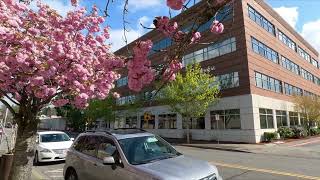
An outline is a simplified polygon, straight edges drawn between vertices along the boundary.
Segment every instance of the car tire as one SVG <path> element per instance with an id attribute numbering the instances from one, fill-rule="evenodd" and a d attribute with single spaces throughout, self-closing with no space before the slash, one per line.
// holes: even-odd
<path id="1" fill-rule="evenodd" d="M 78 180 L 77 174 L 75 170 L 71 168 L 69 170 L 68 168 L 65 178 L 65 180 Z"/>
<path id="2" fill-rule="evenodd" d="M 40 164 L 38 154 L 38 152 L 36 152 L 34 157 L 33 164 L 34 166 L 38 166 Z"/>

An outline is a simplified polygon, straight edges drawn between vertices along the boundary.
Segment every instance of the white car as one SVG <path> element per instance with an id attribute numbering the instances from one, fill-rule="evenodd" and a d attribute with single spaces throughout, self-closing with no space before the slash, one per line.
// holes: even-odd
<path id="1" fill-rule="evenodd" d="M 65 160 L 66 155 L 67 151 L 71 146 L 73 142 L 74 139 L 69 137 L 66 133 L 59 131 L 44 131 L 42 132 L 37 132 L 37 145 L 34 158 L 34 164 L 36 165 L 42 162 L 62 161 Z"/>

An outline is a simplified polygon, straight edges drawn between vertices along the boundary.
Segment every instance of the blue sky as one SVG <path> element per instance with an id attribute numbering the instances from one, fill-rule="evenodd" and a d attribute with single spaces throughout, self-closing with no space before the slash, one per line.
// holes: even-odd
<path id="1" fill-rule="evenodd" d="M 278 13 L 317 49 L 320 51 L 320 14 L 318 9 L 320 6 L 320 0 L 266 0 L 266 2 L 272 6 Z M 132 41 L 148 31 L 139 26 L 139 22 L 141 22 L 146 26 L 152 25 L 152 21 L 155 16 L 164 15 L 168 15 L 168 9 L 165 5 L 166 0 L 129 0 L 129 12 L 126 19 L 131 23 L 127 26 L 131 31 L 127 35 L 128 40 Z M 110 41 L 113 45 L 113 51 L 124 45 L 123 36 L 122 16 L 123 0 L 115 0 L 109 7 L 109 12 L 110 18 L 106 21 L 111 28 L 111 39 Z M 67 11 L 73 8 L 68 0 L 42 0 L 62 14 L 66 14 Z M 94 3 L 103 11 L 108 0 L 80 0 L 79 6 L 85 6 L 89 9 Z M 173 12 L 174 14 L 179 12 Z"/>

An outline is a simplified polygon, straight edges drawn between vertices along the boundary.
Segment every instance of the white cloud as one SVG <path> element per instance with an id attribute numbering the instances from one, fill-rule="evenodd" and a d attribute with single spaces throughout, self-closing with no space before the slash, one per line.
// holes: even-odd
<path id="1" fill-rule="evenodd" d="M 50 6 L 51 8 L 56 10 L 60 15 L 65 16 L 66 16 L 68 12 L 74 9 L 75 7 L 71 5 L 71 1 L 69 0 L 42 0 L 41 2 Z M 34 10 L 36 10 L 39 8 L 36 6 L 37 2 L 38 1 L 32 1 L 30 5 L 30 8 Z"/>
<path id="2" fill-rule="evenodd" d="M 142 16 L 137 20 L 137 24 L 135 28 L 127 28 L 131 30 L 130 31 L 126 33 L 128 44 L 133 41 L 140 37 L 144 34 L 149 31 L 141 26 L 140 23 L 147 27 L 153 27 L 152 19 L 146 16 Z M 115 52 L 117 50 L 126 45 L 124 40 L 124 36 L 123 29 L 111 29 L 110 32 L 110 37 L 109 41 L 112 45 L 111 46 L 111 51 Z"/>
<path id="3" fill-rule="evenodd" d="M 303 25 L 301 35 L 316 48 L 319 53 L 320 51 L 320 19 L 319 19 L 315 21 L 308 22 Z"/>
<path id="4" fill-rule="evenodd" d="M 157 7 L 163 4 L 163 0 L 129 0 L 129 4 L 128 5 L 129 11 L 135 11 L 144 9 L 148 8 Z"/>
<path id="5" fill-rule="evenodd" d="M 123 29 L 118 29 L 112 30 L 111 28 L 110 33 L 110 37 L 109 41 L 111 44 L 111 51 L 114 52 L 127 44 L 125 42 L 124 40 L 124 36 Z M 130 31 L 126 33 L 126 37 L 127 37 L 128 44 L 141 36 L 141 33 L 139 31 L 133 30 L 131 29 Z"/>
<path id="6" fill-rule="evenodd" d="M 289 7 L 281 6 L 283 7 L 274 8 L 275 11 L 294 28 L 296 28 L 296 26 L 298 19 L 299 14 L 298 11 L 298 7 Z"/>

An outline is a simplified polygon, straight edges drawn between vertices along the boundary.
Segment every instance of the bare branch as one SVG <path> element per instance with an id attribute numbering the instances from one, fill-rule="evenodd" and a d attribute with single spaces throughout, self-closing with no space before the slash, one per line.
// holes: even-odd
<path id="1" fill-rule="evenodd" d="M 17 114 L 13 108 L 12 108 L 8 102 L 3 99 L 0 99 L 0 103 L 1 101 L 10 111 L 13 115 L 14 116 L 18 115 Z"/>
<path id="2" fill-rule="evenodd" d="M 11 96 L 6 95 L 8 94 L 4 92 L 5 91 L 0 90 L 0 93 L 8 99 L 13 103 L 19 106 L 20 106 L 19 102 L 18 102 L 10 97 Z"/>

